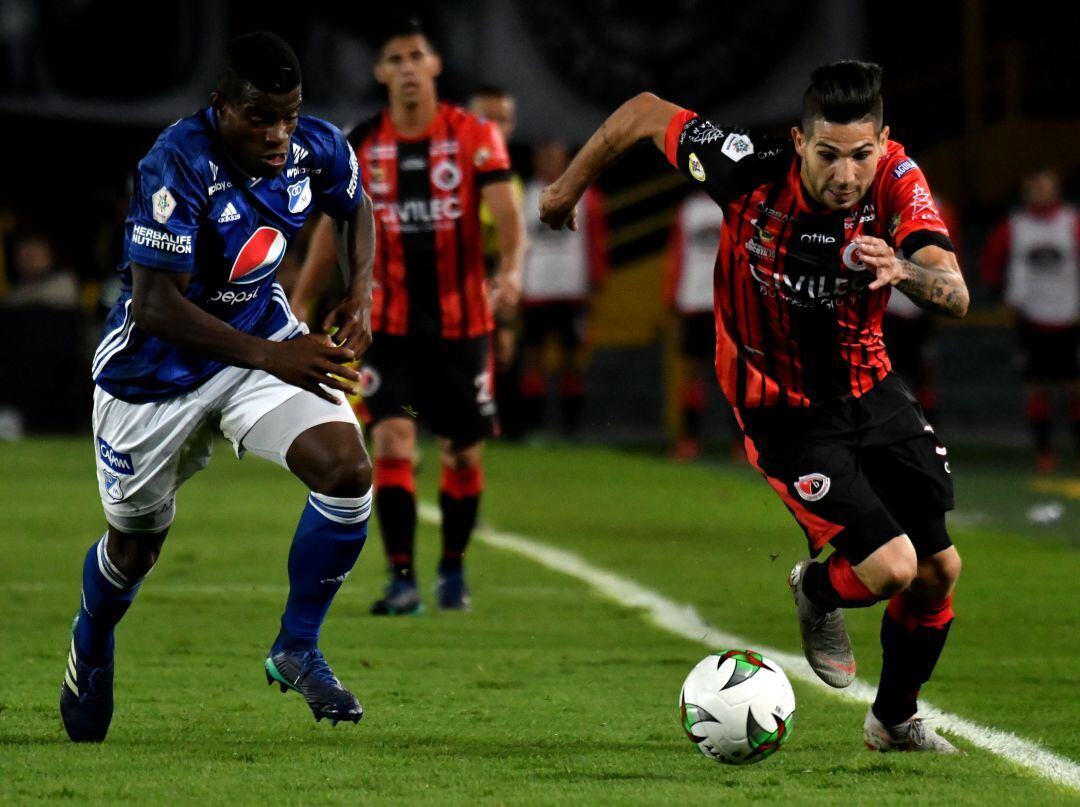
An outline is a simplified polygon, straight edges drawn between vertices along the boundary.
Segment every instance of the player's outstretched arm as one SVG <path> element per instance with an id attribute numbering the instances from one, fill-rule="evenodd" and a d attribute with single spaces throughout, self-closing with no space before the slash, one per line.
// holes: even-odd
<path id="1" fill-rule="evenodd" d="M 489 183 L 481 189 L 482 200 L 488 205 L 494 222 L 499 251 L 499 260 L 495 276 L 495 315 L 506 321 L 513 319 L 520 295 L 526 237 L 521 206 L 511 181 Z"/>
<path id="2" fill-rule="evenodd" d="M 372 343 L 371 320 L 374 264 L 376 241 L 373 207 L 370 197 L 361 189 L 362 200 L 350 217 L 333 221 L 333 239 L 337 249 L 337 261 L 348 268 L 348 290 L 343 300 L 327 315 L 322 324 L 324 332 L 333 334 L 337 343 L 354 351 L 357 357 L 363 354 Z"/>
<path id="3" fill-rule="evenodd" d="M 310 325 L 312 306 L 325 285 L 331 271 L 337 260 L 330 216 L 324 215 L 320 216 L 313 229 L 306 256 L 290 298 L 290 306 L 297 318 Z"/>
<path id="4" fill-rule="evenodd" d="M 554 229 L 560 229 L 565 225 L 576 230 L 575 207 L 586 189 L 604 169 L 639 141 L 648 138 L 664 153 L 666 128 L 671 119 L 682 108 L 644 91 L 623 104 L 611 114 L 574 158 L 564 173 L 542 192 L 540 203 L 540 219 Z"/>
<path id="5" fill-rule="evenodd" d="M 274 342 L 239 331 L 205 311 L 184 297 L 189 275 L 155 270 L 132 263 L 133 288 L 132 303 L 135 324 L 147 333 L 188 351 L 236 366 L 263 370 L 291 384 L 308 390 L 333 403 L 340 402 L 322 386 L 353 393 L 359 372 L 341 365 L 355 359 L 355 352 L 347 348 L 335 346 L 327 335 L 307 335 L 284 342 Z"/>
<path id="6" fill-rule="evenodd" d="M 965 317 L 969 304 L 969 293 L 954 253 L 935 245 L 927 245 L 914 252 L 910 258 L 901 258 L 884 240 L 868 236 L 861 236 L 857 240 L 861 261 L 877 275 L 868 288 L 874 290 L 893 284 L 921 307 L 934 312 L 957 318 Z"/>

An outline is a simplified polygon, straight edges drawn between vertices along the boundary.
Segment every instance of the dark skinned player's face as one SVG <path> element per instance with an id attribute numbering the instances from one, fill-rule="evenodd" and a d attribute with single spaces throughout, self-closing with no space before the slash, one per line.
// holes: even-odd
<path id="1" fill-rule="evenodd" d="M 886 125 L 878 133 L 876 123 L 868 119 L 841 125 L 816 118 L 805 133 L 800 127 L 793 128 L 792 135 L 796 151 L 802 160 L 801 177 L 804 187 L 815 201 L 831 210 L 847 210 L 856 205 L 868 191 L 875 175 L 878 163 L 886 151 L 889 129 Z"/>
<path id="2" fill-rule="evenodd" d="M 215 112 L 218 128 L 228 154 L 242 170 L 252 176 L 270 178 L 279 175 L 286 163 L 291 136 L 297 125 L 302 96 L 300 87 L 286 93 L 265 93 L 246 83 L 239 99 L 227 99 L 216 93 L 210 97 Z"/>

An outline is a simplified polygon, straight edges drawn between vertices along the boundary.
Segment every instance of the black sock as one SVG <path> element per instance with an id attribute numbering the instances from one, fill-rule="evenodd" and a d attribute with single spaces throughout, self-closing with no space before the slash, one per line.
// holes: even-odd
<path id="1" fill-rule="evenodd" d="M 877 697 L 873 705 L 873 713 L 885 726 L 895 726 L 915 715 L 917 708 L 917 699 L 921 686 L 929 680 L 942 651 L 951 625 L 951 619 L 943 627 L 929 627 L 919 626 L 907 631 L 886 611 L 883 617 L 881 632 L 883 664 Z"/>
<path id="2" fill-rule="evenodd" d="M 564 394 L 561 399 L 561 411 L 562 429 L 564 436 L 573 437 L 578 434 L 580 426 L 583 408 L 584 396 L 580 394 Z"/>
<path id="3" fill-rule="evenodd" d="M 383 542 L 389 563 L 392 576 L 411 580 L 414 575 L 413 564 L 414 546 L 417 517 L 415 495 L 404 488 L 396 486 L 378 488 L 375 495 L 376 511 Z"/>
<path id="4" fill-rule="evenodd" d="M 440 491 L 439 499 L 442 518 L 443 551 L 438 570 L 440 574 L 453 574 L 462 571 L 463 557 L 476 522 L 480 496 L 471 496 L 455 497 L 445 491 Z"/>
<path id="5" fill-rule="evenodd" d="M 842 605 L 842 599 L 833 586 L 829 576 L 826 562 L 813 562 L 807 565 L 803 573 L 802 585 L 804 594 L 813 604 L 826 611 L 831 611 Z"/>
<path id="6" fill-rule="evenodd" d="M 1036 451 L 1042 453 L 1051 451 L 1051 441 L 1052 421 L 1048 418 L 1031 418 L 1029 422 L 1032 432 L 1035 444 Z"/>

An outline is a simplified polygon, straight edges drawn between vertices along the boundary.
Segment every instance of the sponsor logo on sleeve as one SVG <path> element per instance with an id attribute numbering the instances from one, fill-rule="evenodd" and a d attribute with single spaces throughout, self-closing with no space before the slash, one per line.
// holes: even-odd
<path id="1" fill-rule="evenodd" d="M 915 161 L 910 158 L 907 158 L 895 166 L 892 172 L 892 174 L 895 179 L 899 179 L 902 177 L 912 169 L 917 167 Z"/>
<path id="2" fill-rule="evenodd" d="M 743 134 L 732 133 L 727 136 L 720 151 L 736 163 L 750 154 L 754 153 L 754 147 L 750 138 Z"/>
<path id="3" fill-rule="evenodd" d="M 117 452 L 109 443 L 98 436 L 98 453 L 103 465 L 115 473 L 125 475 L 134 475 L 135 469 L 130 453 Z"/>
<path id="4" fill-rule="evenodd" d="M 704 182 L 706 178 L 706 174 L 703 166 L 695 153 L 691 153 L 689 156 L 688 161 L 689 172 L 693 178 L 700 182 Z"/>
<path id="5" fill-rule="evenodd" d="M 152 197 L 153 217 L 158 223 L 166 223 L 170 218 L 176 207 L 176 203 L 174 198 L 166 186 L 162 186 Z"/>
<path id="6" fill-rule="evenodd" d="M 167 231 L 163 232 L 143 225 L 135 224 L 132 229 L 131 244 L 135 246 L 143 246 L 175 254 L 191 254 L 193 249 L 193 240 L 191 235 L 176 235 Z"/>
<path id="7" fill-rule="evenodd" d="M 474 165 L 478 168 L 482 168 L 488 161 L 491 155 L 490 149 L 486 147 L 479 147 L 474 154 Z"/>
<path id="8" fill-rule="evenodd" d="M 312 196 L 309 177 L 305 177 L 300 181 L 294 184 L 287 186 L 287 192 L 289 197 L 288 204 L 289 213 L 299 213 L 305 210 L 310 204 L 312 200 Z"/>
<path id="9" fill-rule="evenodd" d="M 799 496 L 806 501 L 816 501 L 821 499 L 828 493 L 831 483 L 830 477 L 820 473 L 812 473 L 799 477 L 795 484 L 795 488 Z"/>

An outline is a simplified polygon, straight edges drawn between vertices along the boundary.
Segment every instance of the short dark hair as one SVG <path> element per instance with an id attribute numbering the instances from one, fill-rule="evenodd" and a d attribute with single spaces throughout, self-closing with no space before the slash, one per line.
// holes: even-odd
<path id="1" fill-rule="evenodd" d="M 217 92 L 226 98 L 237 99 L 242 95 L 247 84 L 262 92 L 277 94 L 290 92 L 301 85 L 301 74 L 299 62 L 291 46 L 282 37 L 267 31 L 258 31 L 239 36 L 230 43 L 226 52 L 225 63 L 217 85 Z"/>
<path id="2" fill-rule="evenodd" d="M 513 99 L 513 95 L 509 90 L 502 86 L 491 83 L 485 83 L 476 86 L 470 94 L 470 97 L 474 98 L 478 97 L 505 98 Z"/>
<path id="3" fill-rule="evenodd" d="M 381 58 L 383 50 L 388 42 L 394 38 L 416 35 L 422 36 L 433 50 L 438 51 L 437 47 L 432 35 L 431 31 L 420 17 L 412 15 L 392 19 L 379 30 L 376 43 L 378 56 Z"/>
<path id="4" fill-rule="evenodd" d="M 804 132 L 809 131 L 814 120 L 821 119 L 832 123 L 845 124 L 870 118 L 874 120 L 876 129 L 880 131 L 883 121 L 883 100 L 881 92 L 882 68 L 874 63 L 851 60 L 844 60 L 817 67 L 811 74 L 811 82 L 804 94 L 802 103 L 801 126 Z"/>

